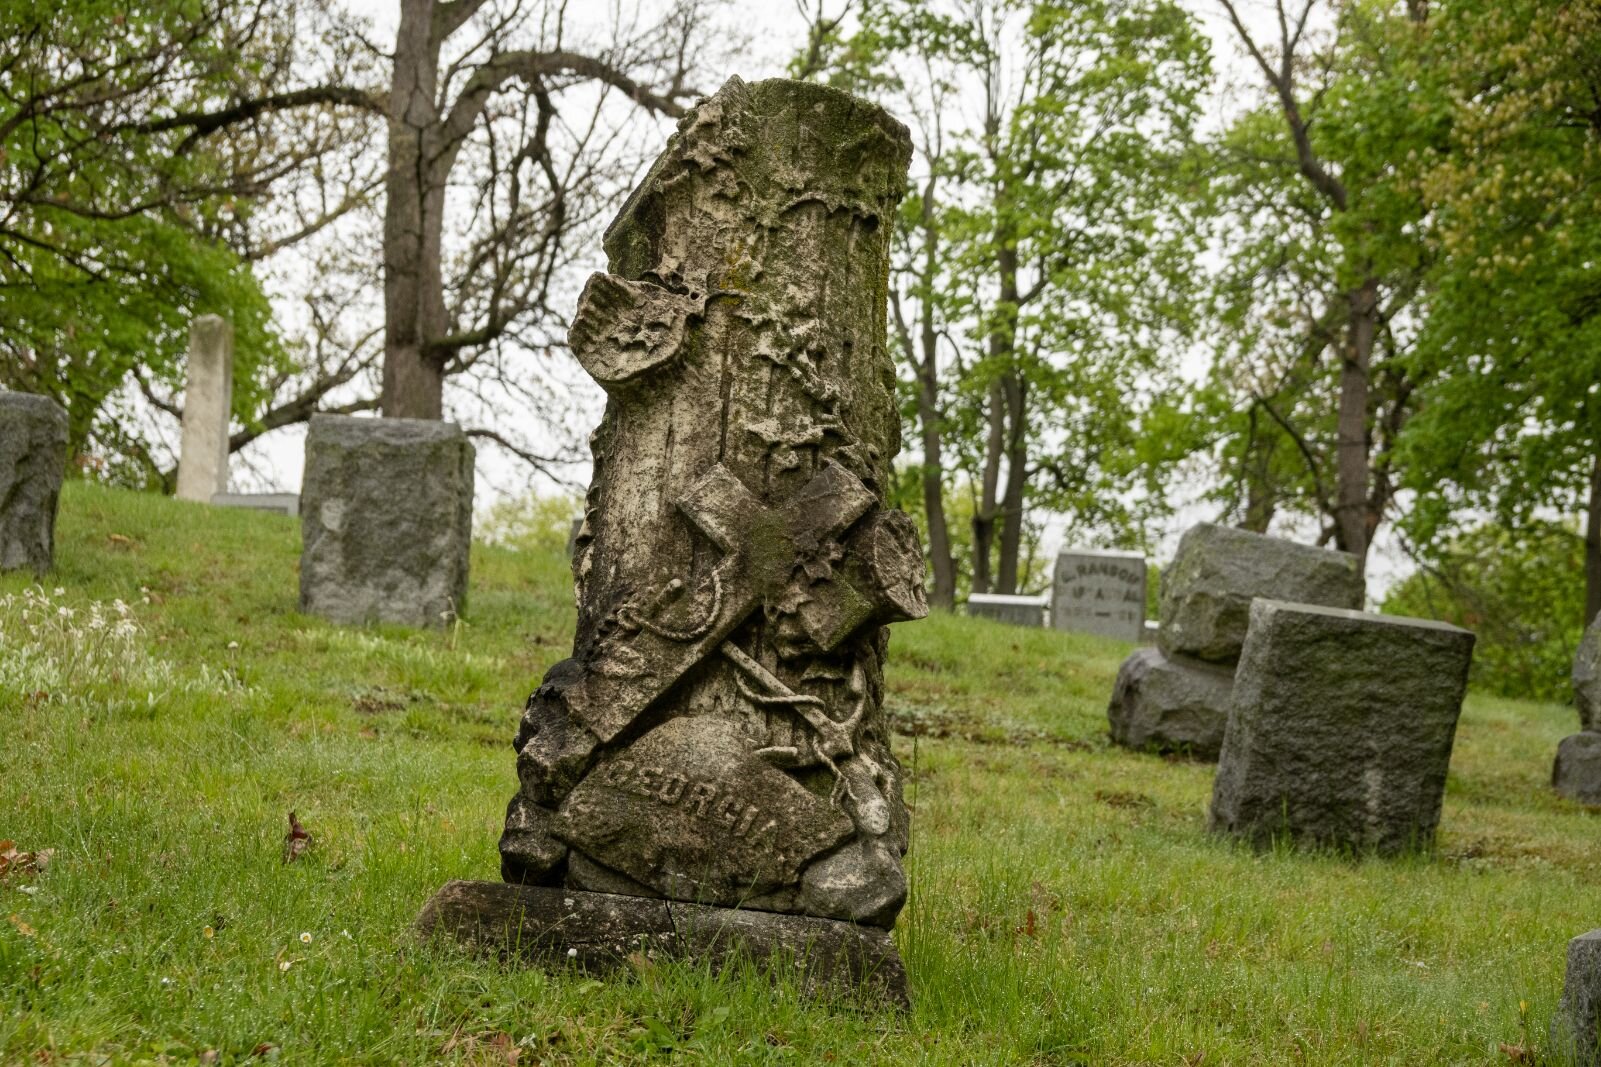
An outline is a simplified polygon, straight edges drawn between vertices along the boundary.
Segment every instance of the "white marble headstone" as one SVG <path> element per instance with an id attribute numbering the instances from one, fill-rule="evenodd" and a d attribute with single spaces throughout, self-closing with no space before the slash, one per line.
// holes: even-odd
<path id="1" fill-rule="evenodd" d="M 1073 550 L 1060 553 L 1055 564 L 1051 609 L 1052 624 L 1055 629 L 1096 634 L 1132 642 L 1144 640 L 1147 588 L 1146 558 L 1138 552 Z"/>

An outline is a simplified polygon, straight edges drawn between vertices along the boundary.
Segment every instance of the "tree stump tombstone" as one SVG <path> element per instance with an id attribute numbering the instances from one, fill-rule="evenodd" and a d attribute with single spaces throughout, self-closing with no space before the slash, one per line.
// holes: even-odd
<path id="1" fill-rule="evenodd" d="M 747 84 L 735 78 L 692 111 L 605 235 L 611 271 L 589 279 L 568 337 L 577 359 L 609 394 L 605 415 L 591 439 L 595 472 L 573 548 L 578 620 L 572 657 L 552 667 L 529 701 L 515 742 L 520 788 L 510 804 L 500 846 L 505 887 L 453 882 L 425 911 L 422 923 L 478 938 L 510 907 L 525 951 L 544 958 L 620 958 L 655 930 L 660 909 L 704 925 L 707 906 L 726 917 L 725 939 L 766 957 L 776 944 L 799 956 L 810 981 L 874 981 L 890 999 L 905 1001 L 904 975 L 886 934 L 904 902 L 908 819 L 882 704 L 888 623 L 925 616 L 922 557 L 914 523 L 882 502 L 901 432 L 885 330 L 889 238 L 911 151 L 906 129 L 877 107 L 828 87 L 778 80 Z M 670 937 L 680 955 L 705 956 L 704 945 Z"/>

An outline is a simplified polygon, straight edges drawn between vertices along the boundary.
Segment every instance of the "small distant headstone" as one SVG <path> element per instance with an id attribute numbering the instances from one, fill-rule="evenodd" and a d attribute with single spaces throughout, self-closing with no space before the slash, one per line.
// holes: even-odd
<path id="1" fill-rule="evenodd" d="M 376 622 L 439 627 L 462 612 L 466 600 L 472 515 L 474 450 L 459 426 L 427 420 L 315 415 L 310 422 L 300 503 L 303 535 L 300 608 L 344 625 Z"/>
<path id="2" fill-rule="evenodd" d="M 1586 730 L 1565 738 L 1559 745 L 1553 768 L 1552 783 L 1554 789 L 1559 795 L 1585 805 L 1601 806 L 1601 731 Z"/>
<path id="3" fill-rule="evenodd" d="M 1144 638 L 1147 592 L 1147 569 L 1144 554 L 1135 552 L 1073 550 L 1059 553 L 1055 565 L 1050 610 L 1052 627 L 1059 630 L 1090 633 L 1135 643 Z"/>
<path id="4" fill-rule="evenodd" d="M 1281 833 L 1294 840 L 1365 852 L 1394 853 L 1432 845 L 1475 640 L 1473 633 L 1442 623 L 1259 599 L 1251 607 L 1248 636 L 1236 676 L 1231 712 L 1219 760 L 1210 815 L 1211 828 L 1264 842 Z"/>
<path id="5" fill-rule="evenodd" d="M 69 427 L 67 411 L 49 397 L 0 390 L 0 571 L 27 570 L 43 575 L 53 564 L 53 539 L 59 496 L 67 462 Z"/>
<path id="6" fill-rule="evenodd" d="M 1183 753 L 1198 759 L 1215 760 L 1221 748 L 1228 717 L 1217 712 L 1229 706 L 1235 681 L 1230 668 L 1177 656 L 1170 658 L 1157 647 L 1143 647 L 1126 659 L 1117 677 L 1109 713 L 1111 740 L 1127 748 Z"/>
<path id="7" fill-rule="evenodd" d="M 885 505 L 901 431 L 885 328 L 890 235 L 910 156 L 908 131 L 878 107 L 821 84 L 733 79 L 690 114 L 606 234 L 609 271 L 587 281 L 568 338 L 576 359 L 607 393 L 606 413 L 591 440 L 596 463 L 573 561 L 578 616 L 572 657 L 553 666 L 529 701 L 515 742 L 520 789 L 510 802 L 500 846 L 504 884 L 446 887 L 422 922 L 506 947 L 531 946 L 536 959 L 614 964 L 650 937 L 656 953 L 715 963 L 728 951 L 797 957 L 809 979 L 825 972 L 855 983 L 878 974 L 877 995 L 905 1004 L 905 980 L 887 933 L 905 902 L 909 818 L 883 707 L 887 623 L 924 616 L 924 565 L 913 521 Z"/>
<path id="8" fill-rule="evenodd" d="M 569 559 L 574 557 L 579 537 L 585 521 L 583 516 L 576 516 L 571 521 L 569 537 L 566 544 L 566 554 Z"/>
<path id="9" fill-rule="evenodd" d="M 228 480 L 229 434 L 232 400 L 233 333 L 231 324 L 217 315 L 201 315 L 191 322 L 176 494 L 180 499 L 210 502 L 215 495 L 226 492 Z"/>
<path id="10" fill-rule="evenodd" d="M 1160 637 L 1160 624 L 1155 620 L 1147 620 L 1145 622 L 1141 638 L 1141 643 L 1145 645 L 1158 645 Z"/>
<path id="11" fill-rule="evenodd" d="M 1601 617 L 1597 617 L 1586 630 L 1578 648 L 1572 672 L 1572 681 L 1582 730 L 1601 730 Z"/>
<path id="12" fill-rule="evenodd" d="M 1161 656 L 1135 654 L 1123 665 L 1107 711 L 1113 741 L 1132 747 L 1187 753 L 1198 758 L 1215 759 L 1230 713 L 1230 687 L 1222 684 L 1217 671 L 1232 672 L 1244 645 L 1252 600 L 1261 597 L 1347 609 L 1361 608 L 1364 590 L 1359 561 L 1349 554 L 1297 544 L 1229 527 L 1203 523 L 1187 531 L 1162 579 L 1161 622 L 1154 635 Z"/>
<path id="13" fill-rule="evenodd" d="M 291 493 L 218 493 L 211 498 L 210 503 L 214 506 L 242 509 L 268 511 L 292 517 L 299 516 L 299 495 Z"/>
<path id="14" fill-rule="evenodd" d="M 1227 526 L 1202 523 L 1190 529 L 1181 540 L 1174 562 L 1162 575 L 1160 608 L 1164 650 L 1213 662 L 1232 663 L 1239 658 L 1246 638 L 1252 600 L 1260 598 L 1354 610 L 1363 608 L 1364 584 L 1360 561 L 1354 555 L 1282 540 Z"/>
<path id="15" fill-rule="evenodd" d="M 1550 1038 L 1553 1049 L 1563 1062 L 1572 1062 L 1578 1067 L 1601 1067 L 1601 928 L 1572 939 L 1569 943 L 1563 996 L 1551 1026 Z"/>
<path id="16" fill-rule="evenodd" d="M 1044 627 L 1048 597 L 1041 595 L 1037 596 L 998 594 L 976 594 L 969 594 L 967 602 L 967 615 L 974 617 L 982 617 L 1013 625 L 1032 627 Z"/>

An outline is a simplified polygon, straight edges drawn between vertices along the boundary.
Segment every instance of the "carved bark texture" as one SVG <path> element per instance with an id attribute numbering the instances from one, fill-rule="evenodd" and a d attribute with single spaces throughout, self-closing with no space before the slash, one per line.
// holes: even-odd
<path id="1" fill-rule="evenodd" d="M 925 615 L 922 557 L 911 520 L 881 506 L 890 463 L 901 443 L 891 361 L 885 342 L 889 234 L 911 152 L 907 131 L 879 108 L 828 87 L 777 80 L 748 85 L 735 78 L 690 114 L 606 234 L 611 273 L 590 279 L 569 336 L 576 357 L 609 394 L 607 410 L 592 440 L 596 468 L 574 554 L 579 619 L 573 657 L 555 666 L 530 700 L 517 740 L 520 783 L 501 846 L 507 880 L 793 912 L 890 926 L 903 901 L 907 819 L 881 704 L 887 623 Z"/>

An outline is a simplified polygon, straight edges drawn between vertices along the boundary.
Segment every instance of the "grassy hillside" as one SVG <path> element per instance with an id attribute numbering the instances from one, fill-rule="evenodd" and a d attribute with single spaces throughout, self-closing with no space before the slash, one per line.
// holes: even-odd
<path id="1" fill-rule="evenodd" d="M 30 602 L 22 577 L 0 578 L 0 678 L 0 838 L 56 853 L 44 872 L 0 884 L 0 1062 L 236 1062 L 258 1054 L 286 1062 L 1123 1064 L 1500 1063 L 1543 1045 L 1569 937 L 1601 924 L 1601 816 L 1553 798 L 1546 785 L 1555 743 L 1577 725 L 1570 709 L 1471 698 L 1460 729 L 1436 857 L 1391 862 L 1247 851 L 1203 832 L 1212 768 L 1115 750 L 1104 741 L 1106 700 L 1123 645 L 945 617 L 896 628 L 890 676 L 901 758 L 913 771 L 912 899 L 897 931 L 918 1002 L 908 1018 L 804 1000 L 789 986 L 665 965 L 610 983 L 520 970 L 409 942 L 406 929 L 428 896 L 449 877 L 496 878 L 500 818 L 515 783 L 510 741 L 522 699 L 571 641 L 570 583 L 564 558 L 477 548 L 468 622 L 449 633 L 341 629 L 296 614 L 297 522 L 72 484 L 63 500 L 56 571 Z M 280 852 L 290 809 L 315 836 L 307 856 L 286 866 Z"/>

